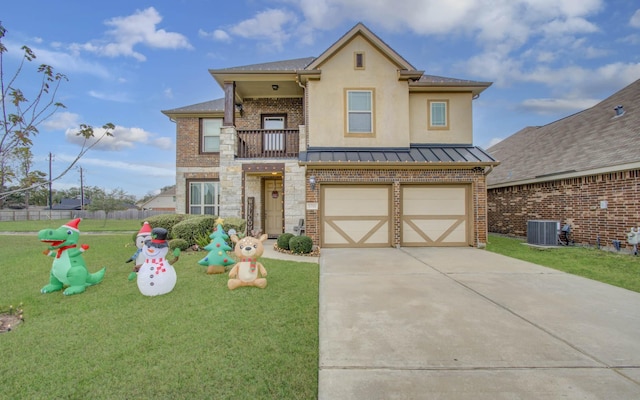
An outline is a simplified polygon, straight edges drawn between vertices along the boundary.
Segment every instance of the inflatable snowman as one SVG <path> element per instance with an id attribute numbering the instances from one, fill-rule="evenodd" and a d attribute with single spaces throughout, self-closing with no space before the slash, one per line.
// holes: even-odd
<path id="1" fill-rule="evenodd" d="M 146 241 L 142 249 L 144 256 L 144 260 L 137 274 L 137 284 L 141 293 L 146 296 L 153 296 L 162 295 L 171 292 L 176 284 L 177 278 L 176 272 L 174 268 L 166 258 L 169 250 L 168 244 L 166 239 L 167 235 L 167 230 L 163 228 L 154 228 L 151 233 L 151 238 Z M 173 254 L 177 257 L 173 261 L 177 261 L 178 255 Z"/>
<path id="2" fill-rule="evenodd" d="M 135 265 L 133 269 L 128 278 L 129 282 L 135 279 L 139 270 L 145 259 L 145 256 L 142 251 L 145 242 L 150 239 L 151 233 L 151 226 L 146 220 L 143 224 L 136 237 L 135 243 L 137 248 L 136 252 L 126 261 L 127 263 L 135 261 Z"/>

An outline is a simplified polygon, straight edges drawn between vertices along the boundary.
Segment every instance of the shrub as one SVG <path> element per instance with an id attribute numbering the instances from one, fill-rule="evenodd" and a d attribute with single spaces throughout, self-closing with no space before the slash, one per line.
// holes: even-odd
<path id="1" fill-rule="evenodd" d="M 161 227 L 167 229 L 168 233 L 167 239 L 170 239 L 174 237 L 172 232 L 174 225 L 175 225 L 184 220 L 195 217 L 195 216 L 187 214 L 160 214 L 162 215 L 151 216 L 145 220 L 150 224 L 152 228 Z M 141 222 L 142 227 L 143 222 Z"/>
<path id="2" fill-rule="evenodd" d="M 289 248 L 293 253 L 300 254 L 306 254 L 311 252 L 313 247 L 313 242 L 311 238 L 302 234 L 301 236 L 294 236 L 290 238 L 289 244 Z"/>
<path id="3" fill-rule="evenodd" d="M 224 218 L 223 228 L 228 235 L 229 230 L 234 229 L 239 237 L 242 237 L 245 231 L 246 227 L 246 222 L 244 219 L 234 217 Z"/>
<path id="4" fill-rule="evenodd" d="M 278 248 L 285 250 L 290 250 L 290 241 L 293 236 L 294 238 L 294 235 L 290 233 L 284 233 L 277 237 L 277 244 Z"/>
<path id="5" fill-rule="evenodd" d="M 168 242 L 169 247 L 170 251 L 172 251 L 176 248 L 180 248 L 181 251 L 184 251 L 189 248 L 189 245 L 187 241 L 183 239 L 173 239 Z"/>
<path id="6" fill-rule="evenodd" d="M 177 238 L 185 240 L 189 246 L 198 243 L 198 239 L 205 235 L 207 237 L 213 231 L 217 217 L 209 215 L 202 215 L 200 216 L 195 216 L 192 218 L 186 219 L 178 223 L 173 226 L 173 238 Z"/>
<path id="7" fill-rule="evenodd" d="M 196 237 L 196 243 L 194 244 L 198 245 L 198 247 L 202 249 L 208 245 L 211 241 L 212 240 L 209 236 L 209 234 L 204 234 L 206 235 L 200 235 Z"/>

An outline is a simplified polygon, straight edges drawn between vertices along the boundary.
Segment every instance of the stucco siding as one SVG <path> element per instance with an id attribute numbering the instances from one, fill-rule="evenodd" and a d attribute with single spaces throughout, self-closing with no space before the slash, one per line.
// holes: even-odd
<path id="1" fill-rule="evenodd" d="M 472 97 L 471 93 L 461 93 L 443 92 L 441 93 L 412 93 L 409 98 L 411 143 L 466 144 L 472 144 L 473 140 L 472 119 Z M 450 126 L 446 129 L 430 129 L 428 122 L 428 102 L 431 100 L 444 100 L 448 101 L 449 122 Z"/>
<path id="2" fill-rule="evenodd" d="M 308 85 L 309 97 L 309 146 L 316 147 L 404 147 L 409 146 L 409 113 L 408 86 L 407 81 L 398 81 L 398 66 L 394 64 L 384 55 L 361 36 L 356 36 L 340 51 L 320 66 L 322 77 L 318 80 L 311 80 Z M 351 136 L 346 133 L 346 89 L 370 89 L 374 91 L 374 133 L 368 137 L 365 135 Z M 366 66 L 362 69 L 354 69 L 354 56 L 355 52 L 363 52 Z"/>

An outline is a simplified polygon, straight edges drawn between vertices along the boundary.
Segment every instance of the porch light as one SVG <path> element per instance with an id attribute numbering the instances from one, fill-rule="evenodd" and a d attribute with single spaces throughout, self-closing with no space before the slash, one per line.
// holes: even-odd
<path id="1" fill-rule="evenodd" d="M 309 177 L 309 182 L 311 189 L 311 190 L 315 190 L 316 184 L 316 177 L 312 175 L 312 176 Z"/>
<path id="2" fill-rule="evenodd" d="M 275 84 L 272 84 L 272 88 L 275 92 L 276 91 L 279 89 L 279 85 Z"/>

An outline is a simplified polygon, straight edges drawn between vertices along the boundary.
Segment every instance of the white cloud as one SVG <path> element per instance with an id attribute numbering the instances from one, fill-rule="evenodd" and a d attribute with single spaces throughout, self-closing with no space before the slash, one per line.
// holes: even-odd
<path id="1" fill-rule="evenodd" d="M 635 28 L 640 28 L 640 9 L 637 9 L 631 18 L 629 22 L 629 25 Z"/>
<path id="2" fill-rule="evenodd" d="M 174 166 L 163 167 L 162 165 L 154 165 L 150 169 L 150 163 L 146 162 L 137 163 L 114 160 L 105 158 L 87 157 L 86 156 L 81 158 L 79 162 L 84 166 L 96 166 L 103 170 L 115 170 L 147 176 L 156 177 L 175 177 L 175 170 Z M 66 162 L 68 163 L 72 162 L 76 159 L 77 155 L 63 154 L 56 154 L 56 161 Z M 74 187 L 78 187 L 77 183 Z"/>
<path id="3" fill-rule="evenodd" d="M 78 129 L 77 127 L 66 129 L 65 134 L 67 141 L 81 146 L 85 145 L 88 146 L 98 141 L 93 149 L 107 151 L 119 151 L 128 149 L 132 149 L 139 145 L 150 147 L 156 147 L 162 149 L 170 149 L 172 145 L 171 139 L 165 138 L 154 138 L 155 135 L 141 128 L 116 126 L 112 133 L 113 136 L 104 136 L 105 130 L 101 127 L 94 127 L 94 137 L 85 141 L 84 137 L 77 135 Z"/>
<path id="4" fill-rule="evenodd" d="M 589 22 L 582 18 L 570 18 L 565 20 L 555 19 L 545 24 L 541 27 L 541 31 L 548 35 L 555 36 L 578 33 L 591 33 L 596 32 L 599 30 L 597 26 Z"/>
<path id="5" fill-rule="evenodd" d="M 528 99 L 522 102 L 519 108 L 538 114 L 547 114 L 556 115 L 559 113 L 570 113 L 580 111 L 592 107 L 600 101 L 599 99 L 582 99 L 541 98 L 537 99 Z"/>
<path id="6" fill-rule="evenodd" d="M 168 150 L 172 148 L 173 146 L 173 142 L 171 138 L 166 137 L 163 137 L 152 140 L 151 142 L 153 146 L 161 149 Z"/>
<path id="7" fill-rule="evenodd" d="M 65 130 L 73 127 L 77 128 L 80 124 L 79 119 L 79 115 L 74 113 L 63 111 L 65 112 L 57 112 L 43 122 L 43 127 L 46 129 L 51 131 L 56 130 Z"/>
<path id="8" fill-rule="evenodd" d="M 287 2 L 298 6 L 305 18 L 304 23 L 320 30 L 332 28 L 356 15 L 362 20 L 392 31 L 404 31 L 409 30 L 419 35 L 463 35 L 475 38 L 484 45 L 491 45 L 497 42 L 510 43 L 514 47 L 522 45 L 534 34 L 567 34 L 591 32 L 597 31 L 598 27 L 585 18 L 604 8 L 602 0 L 462 0 L 447 2 L 436 0 L 408 0 L 401 2 L 393 0 L 352 0 L 348 2 L 341 0 L 307 0 L 291 1 Z"/>
<path id="9" fill-rule="evenodd" d="M 73 54 L 66 53 L 61 51 L 53 51 L 37 46 L 29 46 L 32 51 L 37 55 L 37 64 L 44 64 L 49 65 L 55 68 L 55 72 L 67 75 L 74 73 L 81 73 L 96 76 L 103 78 L 108 78 L 110 74 L 109 70 L 99 63 L 86 61 Z M 10 57 L 15 58 L 22 57 L 23 53 L 21 49 L 22 45 L 18 45 L 10 41 L 5 41 L 4 43 L 8 51 L 6 54 Z"/>
<path id="10" fill-rule="evenodd" d="M 505 139 L 503 138 L 492 138 L 484 148 L 489 148 L 495 145 Z"/>
<path id="11" fill-rule="evenodd" d="M 210 33 L 200 29 L 198 33 L 200 37 L 206 38 L 210 38 L 216 41 L 224 42 L 228 43 L 232 41 L 231 37 L 228 33 L 223 30 L 219 29 L 217 29 Z"/>
<path id="12" fill-rule="evenodd" d="M 128 103 L 132 102 L 128 94 L 124 93 L 107 93 L 99 92 L 92 90 L 88 91 L 89 96 L 102 100 L 117 102 L 122 103 Z"/>
<path id="13" fill-rule="evenodd" d="M 617 40 L 618 41 L 622 43 L 628 43 L 634 45 L 640 44 L 640 34 L 632 34 L 630 35 L 629 35 Z"/>
<path id="14" fill-rule="evenodd" d="M 283 49 L 284 45 L 289 39 L 291 35 L 287 31 L 287 27 L 295 26 L 297 22 L 297 18 L 295 14 L 289 11 L 278 9 L 269 9 L 255 15 L 253 18 L 244 20 L 228 29 L 230 33 L 240 37 L 260 40 L 269 42 L 268 45 L 272 46 L 279 51 Z"/>
<path id="15" fill-rule="evenodd" d="M 109 20 L 105 21 L 105 25 L 113 27 L 106 33 L 114 40 L 108 43 L 101 41 L 96 41 L 80 44 L 74 43 L 69 47 L 74 51 L 85 51 L 109 57 L 125 56 L 134 58 L 140 61 L 145 61 L 147 57 L 133 49 L 137 45 L 143 45 L 150 48 L 171 49 L 193 49 L 186 36 L 179 33 L 167 31 L 156 27 L 162 20 L 162 16 L 152 6 L 144 10 L 137 10 L 134 14 L 124 17 L 115 17 Z"/>

